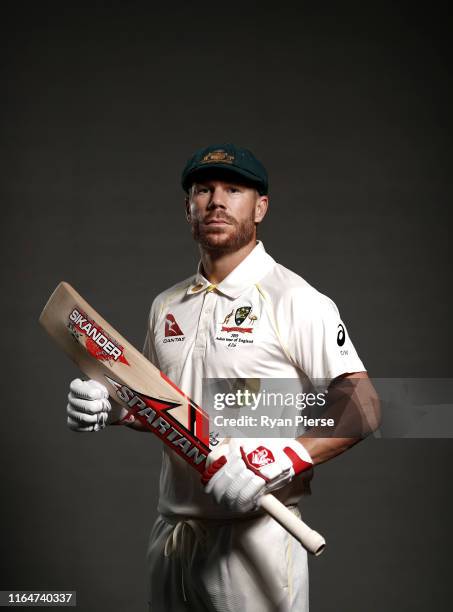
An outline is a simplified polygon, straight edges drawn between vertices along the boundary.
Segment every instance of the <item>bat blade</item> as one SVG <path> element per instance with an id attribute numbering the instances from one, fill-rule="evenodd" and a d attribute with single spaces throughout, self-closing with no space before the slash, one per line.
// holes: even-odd
<path id="1" fill-rule="evenodd" d="M 86 375 L 106 386 L 112 399 L 127 408 L 130 419 L 135 418 L 159 437 L 196 469 L 202 473 L 209 450 L 209 421 L 207 415 L 174 385 L 170 384 L 167 378 L 89 305 L 69 284 L 61 282 L 48 301 L 40 317 L 40 324 Z M 192 417 L 194 412 L 198 415 L 198 419 Z"/>
<path id="2" fill-rule="evenodd" d="M 207 457 L 210 451 L 209 442 L 209 416 L 164 374 L 149 361 L 106 321 L 66 282 L 61 282 L 50 297 L 38 320 L 46 331 L 77 365 L 84 374 L 106 386 L 112 399 L 129 410 L 123 422 L 134 419 L 139 421 L 200 473 L 204 472 Z M 295 517 L 293 513 L 271 495 L 263 495 L 260 499 L 260 505 L 291 533 L 311 552 L 317 555 L 324 549 L 325 543 L 323 538 Z"/>

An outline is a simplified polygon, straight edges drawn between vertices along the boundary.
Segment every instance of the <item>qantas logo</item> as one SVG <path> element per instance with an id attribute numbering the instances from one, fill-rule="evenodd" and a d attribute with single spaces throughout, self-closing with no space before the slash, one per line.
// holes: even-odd
<path id="1" fill-rule="evenodd" d="M 275 459 L 271 451 L 263 446 L 259 446 L 248 454 L 247 457 L 248 462 L 254 467 L 259 469 L 275 461 Z"/>
<path id="2" fill-rule="evenodd" d="M 183 332 L 179 326 L 173 314 L 167 313 L 165 321 L 165 339 L 162 341 L 164 342 L 184 341 L 185 337 Z"/>
<path id="3" fill-rule="evenodd" d="M 154 433 L 176 452 L 194 466 L 198 470 L 203 472 L 205 463 L 209 449 L 207 445 L 210 441 L 202 442 L 206 435 L 205 431 L 207 424 L 202 418 L 201 410 L 188 400 L 190 402 L 187 408 L 187 427 L 170 412 L 177 408 L 181 409 L 181 404 L 167 400 L 163 400 L 147 396 L 124 385 L 105 375 L 108 382 L 115 388 L 117 396 L 129 409 L 128 415 L 114 424 L 119 425 L 138 421 Z"/>
<path id="4" fill-rule="evenodd" d="M 124 355 L 124 348 L 114 339 L 99 325 L 91 319 L 78 307 L 74 307 L 69 316 L 68 327 L 75 339 L 85 346 L 88 352 L 95 358 L 100 361 L 110 362 L 111 360 L 128 365 L 130 365 Z"/>
<path id="5" fill-rule="evenodd" d="M 181 329 L 175 319 L 174 315 L 170 313 L 166 315 L 165 326 L 165 337 L 174 336 L 180 336 L 184 335 Z"/>

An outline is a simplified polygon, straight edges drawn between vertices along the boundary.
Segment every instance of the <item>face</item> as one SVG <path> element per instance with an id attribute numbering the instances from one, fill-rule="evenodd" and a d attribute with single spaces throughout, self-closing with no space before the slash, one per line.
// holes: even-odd
<path id="1" fill-rule="evenodd" d="M 206 179 L 192 185 L 186 203 L 186 212 L 187 220 L 191 224 L 193 237 L 205 251 L 221 253 L 233 252 L 252 242 L 256 242 L 256 224 L 260 222 L 266 213 L 268 202 L 267 196 L 260 196 L 255 189 L 241 184 L 212 179 Z"/>

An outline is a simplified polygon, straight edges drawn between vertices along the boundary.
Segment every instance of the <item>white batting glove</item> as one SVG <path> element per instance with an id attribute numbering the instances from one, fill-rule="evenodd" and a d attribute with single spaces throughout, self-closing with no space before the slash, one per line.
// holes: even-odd
<path id="1" fill-rule="evenodd" d="M 110 403 L 108 399 L 108 391 L 106 387 L 94 380 L 83 381 L 79 379 L 75 379 L 70 384 L 70 391 L 68 395 L 67 416 L 67 424 L 70 429 L 79 432 L 96 432 L 102 429 L 106 426 L 108 415 L 111 409 Z"/>
<path id="2" fill-rule="evenodd" d="M 230 510 L 236 512 L 246 512 L 255 508 L 259 497 L 264 494 L 275 490 L 290 482 L 298 474 L 313 467 L 313 462 L 307 450 L 297 440 L 284 438 L 276 439 L 233 439 L 226 445 L 217 449 L 215 453 L 211 453 L 208 458 L 208 466 L 202 477 L 202 482 L 205 486 L 205 492 L 213 495 L 217 502 L 224 505 Z"/>

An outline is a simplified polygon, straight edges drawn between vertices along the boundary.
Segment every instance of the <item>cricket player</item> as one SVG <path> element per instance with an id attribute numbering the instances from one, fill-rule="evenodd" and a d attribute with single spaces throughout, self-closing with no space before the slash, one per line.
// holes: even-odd
<path id="1" fill-rule="evenodd" d="M 158 295 L 151 307 L 143 354 L 200 405 L 203 378 L 294 379 L 299 382 L 324 380 L 329 387 L 329 397 L 337 397 L 344 408 L 354 404 L 361 423 L 366 422 L 374 430 L 378 419 L 378 400 L 334 303 L 299 276 L 276 262 L 257 239 L 257 228 L 269 210 L 268 177 L 264 166 L 250 151 L 231 144 L 209 146 L 193 154 L 182 173 L 186 218 L 201 254 L 196 274 Z M 210 454 L 206 471 L 203 477 L 164 445 L 157 519 L 152 530 L 148 551 L 150 599 L 148 608 L 154 612 L 275 612 L 308 612 L 308 575 L 306 550 L 256 504 L 261 494 L 272 491 L 297 515 L 298 503 L 315 466 L 329 460 L 359 441 L 364 431 L 352 434 L 324 437 L 308 432 L 297 438 L 232 438 Z M 72 381 L 67 409 L 69 427 L 77 431 L 98 431 L 117 418 L 108 399 L 107 389 L 95 381 Z M 334 402 L 329 410 L 335 415 L 339 404 Z"/>

